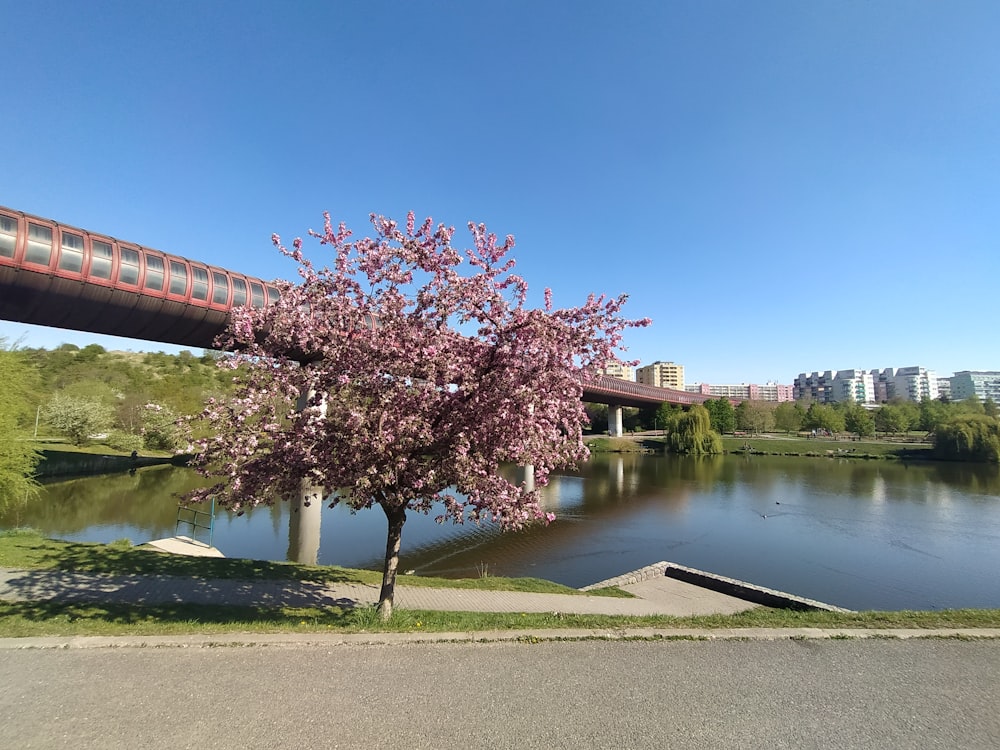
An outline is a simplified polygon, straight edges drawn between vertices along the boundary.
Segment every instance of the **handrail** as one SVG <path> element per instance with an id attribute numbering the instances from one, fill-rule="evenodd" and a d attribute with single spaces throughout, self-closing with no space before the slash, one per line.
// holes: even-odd
<path id="1" fill-rule="evenodd" d="M 180 504 L 178 506 L 177 516 L 175 524 L 175 537 L 178 533 L 179 527 L 183 523 L 191 527 L 191 537 L 193 541 L 197 542 L 198 529 L 207 529 L 209 533 L 209 538 L 207 543 L 209 547 L 213 546 L 215 513 L 215 498 L 213 497 L 211 503 L 211 511 L 201 510 L 197 508 Z M 208 516 L 207 524 L 199 518 L 202 516 Z M 190 518 L 181 517 L 186 513 L 192 514 Z"/>

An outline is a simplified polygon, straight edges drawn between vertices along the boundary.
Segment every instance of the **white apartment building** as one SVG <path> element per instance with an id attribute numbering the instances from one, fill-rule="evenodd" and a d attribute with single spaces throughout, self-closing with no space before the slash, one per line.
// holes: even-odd
<path id="1" fill-rule="evenodd" d="M 933 399 L 938 398 L 937 377 L 932 370 L 926 370 L 922 367 L 900 367 L 893 378 L 894 388 L 891 397 L 901 398 L 905 401 L 921 401 L 926 398 Z"/>
<path id="2" fill-rule="evenodd" d="M 831 402 L 846 402 L 851 401 L 861 404 L 870 404 L 875 402 L 875 393 L 874 378 L 870 372 L 856 368 L 854 369 L 837 371 L 831 383 L 831 387 L 828 393 L 828 397 Z"/>
<path id="3" fill-rule="evenodd" d="M 917 402 L 925 398 L 936 399 L 939 394 L 936 373 L 919 366 L 895 369 L 890 367 L 882 370 L 874 369 L 867 372 L 858 368 L 848 370 L 802 373 L 795 379 L 793 388 L 795 400 L 808 399 L 821 403 L 843 402 L 850 400 L 860 403 L 885 403 L 894 398 Z"/>
<path id="4" fill-rule="evenodd" d="M 874 369 L 869 372 L 874 380 L 875 400 L 878 403 L 885 403 L 893 399 L 918 402 L 925 398 L 934 399 L 939 398 L 938 379 L 934 372 L 918 366 L 895 369 L 890 367 L 882 370 Z"/>
<path id="5" fill-rule="evenodd" d="M 701 383 L 687 384 L 684 389 L 686 392 L 697 393 L 715 398 L 724 398 L 743 401 L 745 400 L 760 401 L 780 402 L 793 400 L 793 386 L 780 384 L 770 381 L 764 384 L 715 384 Z"/>
<path id="6" fill-rule="evenodd" d="M 720 384 L 694 383 L 692 384 L 686 384 L 684 390 L 687 392 L 711 396 L 714 398 L 723 398 L 743 400 L 749 400 L 749 384 Z"/>
<path id="7" fill-rule="evenodd" d="M 671 362 L 663 362 L 657 361 L 652 364 L 640 367 L 636 371 L 636 382 L 657 387 L 684 390 L 684 366 Z"/>

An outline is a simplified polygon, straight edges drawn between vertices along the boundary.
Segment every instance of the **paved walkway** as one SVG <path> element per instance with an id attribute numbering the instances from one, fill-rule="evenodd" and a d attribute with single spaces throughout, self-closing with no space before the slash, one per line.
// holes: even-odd
<path id="1" fill-rule="evenodd" d="M 156 575 L 104 575 L 45 570 L 27 570 L 0 568 L 0 601 L 52 601 L 102 602 L 144 605 L 183 603 L 279 607 L 357 606 L 376 604 L 380 587 L 358 584 L 325 584 L 293 581 L 205 579 Z M 668 615 L 679 616 L 735 613 L 756 607 L 754 603 L 662 576 L 620 586 L 637 597 L 632 599 L 582 595 L 567 595 L 405 586 L 405 579 L 399 579 L 395 594 L 395 605 L 400 608 L 451 611 L 502 612 L 556 612 L 568 614 L 645 615 Z"/>

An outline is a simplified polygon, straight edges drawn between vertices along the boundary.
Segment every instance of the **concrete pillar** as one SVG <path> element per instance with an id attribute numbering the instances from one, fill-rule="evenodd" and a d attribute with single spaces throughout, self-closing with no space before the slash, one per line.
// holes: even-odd
<path id="1" fill-rule="evenodd" d="M 535 487 L 535 473 L 533 464 L 527 464 L 523 467 L 524 477 L 524 483 L 527 491 L 534 491 Z"/>
<path id="2" fill-rule="evenodd" d="M 302 477 L 297 497 L 290 499 L 289 532 L 289 545 L 287 555 L 289 561 L 312 565 L 317 564 L 320 541 L 322 510 L 325 504 L 324 487 L 315 485 L 308 477 Z M 299 410 L 306 408 L 309 399 L 313 393 L 301 394 L 296 405 Z M 326 402 L 324 398 L 321 409 L 325 417 Z"/>
<path id="3" fill-rule="evenodd" d="M 526 490 L 530 492 L 535 490 L 535 473 L 533 464 L 527 464 L 523 466 L 524 478 L 524 483 Z M 534 411 L 534 403 L 528 405 L 528 413 L 533 415 Z"/>
<path id="4" fill-rule="evenodd" d="M 623 434 L 623 408 L 619 405 L 608 405 L 608 423 L 609 435 L 613 437 L 621 437 Z"/>
<path id="5" fill-rule="evenodd" d="M 318 561 L 318 553 L 320 542 L 321 520 L 321 512 L 324 505 L 323 488 L 309 485 L 308 480 L 303 480 L 298 496 L 290 502 L 288 561 L 315 566 Z"/>

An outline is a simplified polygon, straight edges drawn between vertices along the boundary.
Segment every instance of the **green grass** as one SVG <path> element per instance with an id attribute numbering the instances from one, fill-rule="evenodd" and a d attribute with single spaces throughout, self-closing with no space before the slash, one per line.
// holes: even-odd
<path id="1" fill-rule="evenodd" d="M 648 452 L 651 448 L 644 439 L 633 439 L 626 437 L 596 437 L 586 439 L 586 444 L 590 451 L 600 453 L 633 453 Z M 658 447 L 662 451 L 662 445 Z"/>
<path id="2" fill-rule="evenodd" d="M 752 452 L 765 455 L 815 457 L 832 457 L 866 459 L 894 459 L 929 460 L 934 458 L 932 445 L 928 443 L 910 443 L 870 438 L 857 441 L 826 438 L 815 439 L 793 435 L 770 434 L 766 437 L 722 436 L 723 450 L 728 453 L 741 453 L 746 445 L 750 446 Z M 663 452 L 666 441 L 660 436 L 642 435 L 643 436 L 613 438 L 607 437 L 587 438 L 587 448 L 596 453 Z"/>
<path id="3" fill-rule="evenodd" d="M 357 575 L 363 573 L 378 574 L 368 571 L 352 571 L 331 566 L 305 566 L 287 563 L 240 559 L 188 557 L 173 555 L 139 547 L 127 547 L 117 543 L 109 545 L 70 542 L 45 538 L 32 530 L 14 530 L 0 533 L 0 567 L 63 570 L 87 573 L 120 574 L 149 574 L 204 578 L 305 580 L 330 583 L 343 582 L 370 582 Z"/>
<path id="4" fill-rule="evenodd" d="M 638 617 L 541 613 L 496 613 L 446 612 L 396 609 L 390 623 L 380 623 L 370 607 L 279 608 L 181 604 L 148 606 L 53 602 L 0 602 L 0 636 L 15 637 L 57 635 L 154 635 L 244 633 L 466 632 L 492 630 L 578 628 L 596 630 L 614 630 L 626 628 L 706 628 L 787 627 L 840 628 L 1000 628 L 1000 610 L 972 610 L 839 613 L 758 608 L 737 614 L 694 617 Z M 379 584 L 379 572 L 248 560 L 180 557 L 115 543 L 111 545 L 83 544 L 50 540 L 29 529 L 0 532 L 0 566 L 99 573 L 135 573 L 244 579 L 261 578 Z M 405 576 L 398 578 L 399 584 L 580 594 L 577 590 L 535 578 L 510 579 L 497 577 L 458 580 Z M 607 595 L 628 595 L 617 588 L 603 591 Z"/>
<path id="5" fill-rule="evenodd" d="M 933 446 L 926 443 L 902 443 L 866 438 L 860 441 L 824 439 L 815 439 L 788 435 L 790 436 L 746 437 L 722 436 L 723 447 L 726 452 L 741 452 L 748 443 L 753 452 L 769 455 L 838 457 L 845 458 L 890 459 L 933 459 Z"/>
<path id="6" fill-rule="evenodd" d="M 131 451 L 118 450 L 100 442 L 89 442 L 80 446 L 74 445 L 65 438 L 38 438 L 29 441 L 38 451 L 44 450 L 61 453 L 76 453 L 96 455 L 110 455 L 129 456 Z M 143 457 L 155 457 L 159 458 L 172 457 L 173 453 L 169 451 L 143 449 L 139 455 Z"/>
<path id="7" fill-rule="evenodd" d="M 148 548 L 129 546 L 127 542 L 114 542 L 108 545 L 71 542 L 44 538 L 35 530 L 18 529 L 0 532 L 0 567 L 31 569 L 63 570 L 83 573 L 168 575 L 202 579 L 283 580 L 381 585 L 381 571 L 352 569 L 335 566 L 312 566 L 293 563 L 231 558 L 190 557 L 168 554 Z M 581 595 L 582 591 L 539 578 L 510 578 L 495 576 L 464 579 L 450 579 L 422 576 L 402 575 L 397 578 L 398 585 Z M 585 593 L 601 596 L 631 596 L 619 589 L 603 589 Z"/>
<path id="8" fill-rule="evenodd" d="M 182 604 L 150 606 L 40 602 L 0 602 L 0 637 L 114 635 L 156 635 L 254 633 L 472 632 L 489 630 L 558 629 L 619 630 L 637 628 L 867 628 L 871 629 L 992 628 L 1000 627 L 1000 610 L 957 610 L 934 612 L 874 612 L 852 613 L 805 612 L 759 608 L 738 614 L 691 617 L 646 616 L 639 617 L 545 613 L 504 613 L 448 612 L 396 609 L 390 622 L 380 623 L 372 608 L 268 608 Z"/>

